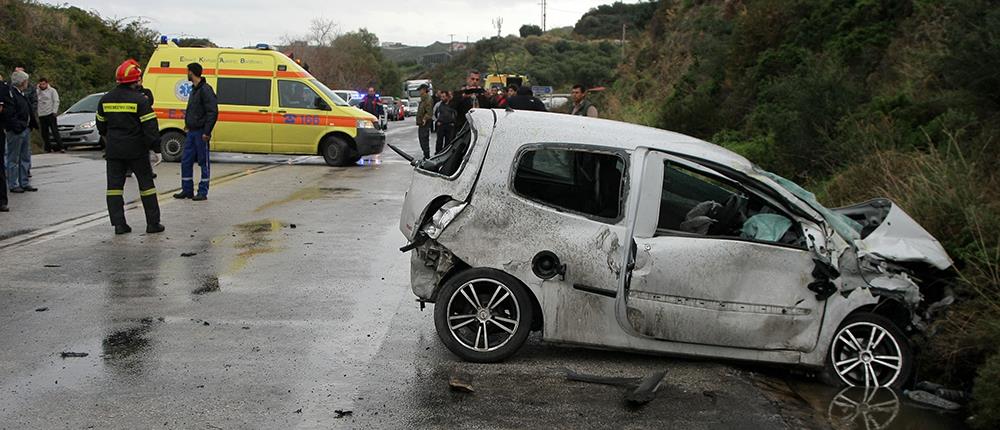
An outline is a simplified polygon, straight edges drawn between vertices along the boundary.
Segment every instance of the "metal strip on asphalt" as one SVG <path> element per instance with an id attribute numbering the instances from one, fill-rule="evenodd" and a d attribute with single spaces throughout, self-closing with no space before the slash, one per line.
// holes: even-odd
<path id="1" fill-rule="evenodd" d="M 74 218 L 46 227 L 0 241 L 0 251 L 37 244 L 78 232 L 88 228 L 94 227 L 105 223 L 108 216 L 107 210 L 102 210 Z M 267 165 L 225 175 L 211 180 L 210 185 L 217 186 L 241 178 L 288 164 L 296 164 L 308 160 L 311 156 L 304 156 L 291 159 L 286 163 Z M 175 188 L 158 194 L 158 201 L 162 206 L 174 200 L 171 194 L 180 189 Z M 130 211 L 141 207 L 139 199 L 126 202 L 125 211 Z"/>

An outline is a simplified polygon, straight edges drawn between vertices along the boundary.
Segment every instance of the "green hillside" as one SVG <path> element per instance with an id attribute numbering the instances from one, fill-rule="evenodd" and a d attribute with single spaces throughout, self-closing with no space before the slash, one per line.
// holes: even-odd
<path id="1" fill-rule="evenodd" d="M 958 301 L 918 344 L 923 357 L 920 377 L 976 390 L 978 406 L 977 427 L 994 428 L 1000 425 L 1000 303 L 1000 182 L 996 167 L 1000 161 L 1000 11 L 995 2 L 983 0 L 913 1 L 865 0 L 705 0 L 665 1 L 661 2 L 644 35 L 636 41 L 605 98 L 605 112 L 619 119 L 670 129 L 716 142 L 742 153 L 764 167 L 806 183 L 830 205 L 841 205 L 883 195 L 896 201 L 943 242 L 962 273 L 955 286 Z"/>

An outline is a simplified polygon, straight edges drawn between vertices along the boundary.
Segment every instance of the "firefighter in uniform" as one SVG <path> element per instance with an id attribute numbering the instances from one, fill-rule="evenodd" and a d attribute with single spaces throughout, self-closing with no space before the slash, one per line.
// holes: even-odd
<path id="1" fill-rule="evenodd" d="M 125 219 L 123 194 L 127 170 L 132 169 L 138 182 L 142 205 L 145 212 L 148 233 L 158 233 L 166 230 L 160 223 L 160 214 L 149 156 L 149 150 L 153 150 L 159 158 L 160 149 L 158 123 L 150 102 L 138 88 L 142 73 L 139 63 L 129 58 L 116 69 L 116 80 L 119 85 L 103 96 L 99 103 L 96 117 L 98 130 L 106 142 L 107 182 L 107 203 L 111 222 L 115 229 L 115 235 L 132 232 Z"/>

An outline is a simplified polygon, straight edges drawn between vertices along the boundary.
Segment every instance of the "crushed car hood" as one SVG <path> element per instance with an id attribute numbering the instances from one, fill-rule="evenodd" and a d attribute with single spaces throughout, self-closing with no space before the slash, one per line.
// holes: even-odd
<path id="1" fill-rule="evenodd" d="M 943 271 L 952 266 L 953 262 L 939 241 L 928 232 L 893 202 L 886 216 L 876 228 L 863 238 L 856 241 L 859 257 L 867 255 L 873 255 L 885 260 L 903 263 L 925 263 Z"/>

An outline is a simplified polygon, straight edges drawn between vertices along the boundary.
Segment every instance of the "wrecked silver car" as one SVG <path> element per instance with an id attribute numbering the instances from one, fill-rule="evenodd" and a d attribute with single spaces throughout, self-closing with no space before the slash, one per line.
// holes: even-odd
<path id="1" fill-rule="evenodd" d="M 522 346 L 530 331 L 539 331 L 546 342 L 636 351 L 787 364 L 815 368 L 832 384 L 899 387 L 908 380 L 914 365 L 908 336 L 920 331 L 931 313 L 951 298 L 940 282 L 953 264 L 940 243 L 891 201 L 880 199 L 836 210 L 823 207 L 809 192 L 723 148 L 682 134 L 618 122 L 546 113 L 475 109 L 448 149 L 433 158 L 416 162 L 399 225 L 409 243 L 401 249 L 411 253 L 411 287 L 422 303 L 434 303 L 435 327 L 446 348 L 467 361 L 490 362 L 507 359 Z"/>

